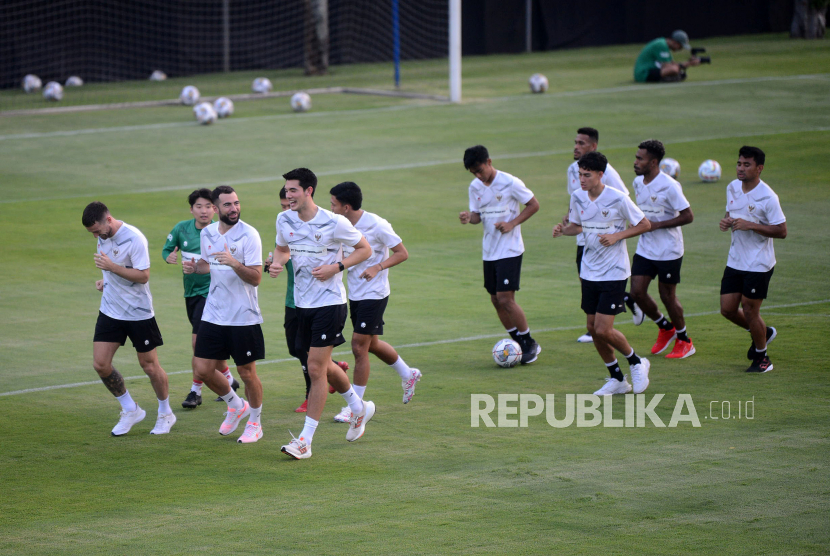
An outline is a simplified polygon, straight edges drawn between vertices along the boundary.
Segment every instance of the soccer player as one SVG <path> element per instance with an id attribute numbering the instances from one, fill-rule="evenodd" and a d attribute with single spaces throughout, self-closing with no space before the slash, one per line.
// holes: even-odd
<path id="1" fill-rule="evenodd" d="M 632 386 L 623 374 L 614 353 L 615 349 L 625 356 L 630 366 L 634 394 L 642 393 L 648 387 L 650 363 L 647 359 L 638 357 L 623 334 L 614 328 L 614 316 L 625 311 L 625 288 L 630 269 L 626 239 L 649 231 L 651 225 L 642 212 L 625 194 L 602 183 L 602 176 L 607 166 L 607 158 L 596 150 L 581 157 L 578 162 L 581 190 L 572 193 L 568 225 L 558 224 L 553 228 L 553 238 L 585 233 L 585 246 L 580 274 L 582 286 L 582 308 L 587 316 L 587 327 L 594 340 L 594 345 L 611 376 L 594 395 L 624 394 L 632 391 Z"/>
<path id="2" fill-rule="evenodd" d="M 577 130 L 577 134 L 574 140 L 574 161 L 567 169 L 567 188 L 569 197 L 576 191 L 580 190 L 579 168 L 577 162 L 585 154 L 596 151 L 598 147 L 599 132 L 594 127 L 582 127 Z M 602 177 L 602 183 L 622 192 L 628 197 L 629 192 L 619 174 L 609 163 Z M 626 292 L 625 302 L 631 311 L 636 325 L 642 324 L 643 314 Z M 578 234 L 576 239 L 577 245 L 576 263 L 578 275 L 581 271 L 581 264 L 585 242 L 585 234 Z M 589 343 L 593 341 L 592 337 L 589 333 L 585 333 L 576 340 L 580 343 Z M 564 227 L 568 224 L 568 218 L 567 213 L 562 221 Z"/>
<path id="3" fill-rule="evenodd" d="M 679 183 L 659 169 L 659 165 L 666 152 L 661 141 L 648 140 L 639 144 L 635 157 L 634 171 L 637 176 L 633 183 L 637 204 L 650 223 L 650 231 L 640 235 L 632 266 L 632 297 L 647 316 L 653 320 L 659 329 L 657 340 L 651 350 L 651 354 L 659 354 L 666 350 L 672 340 L 676 339 L 673 350 L 665 357 L 673 359 L 689 357 L 695 353 L 695 348 L 687 333 L 682 306 L 676 296 L 677 285 L 680 281 L 680 271 L 684 250 L 684 240 L 680 227 L 693 222 L 693 213 Z M 653 298 L 648 293 L 648 288 L 654 277 L 658 277 L 658 290 L 671 322 L 662 314 Z"/>
<path id="4" fill-rule="evenodd" d="M 311 380 L 305 423 L 299 436 L 280 448 L 284 453 L 296 459 L 310 458 L 313 437 L 323 411 L 327 394 L 327 382 L 332 384 L 343 397 L 353 412 L 346 436 L 347 441 L 355 441 L 363 435 L 366 425 L 375 414 L 375 404 L 370 401 L 364 402 L 351 385 L 345 372 L 331 362 L 332 348 L 344 342 L 342 334 L 347 312 L 345 291 L 342 281 L 342 271 L 368 259 L 372 253 L 367 240 L 343 217 L 315 205 L 313 198 L 318 179 L 310 169 L 298 168 L 283 175 L 290 211 L 281 212 L 276 219 L 276 245 L 273 262 L 270 267 L 270 276 L 277 277 L 290 257 L 293 261 L 294 281 L 294 300 L 297 308 L 298 326 L 298 348 L 308 353 L 308 370 Z M 352 253 L 341 260 L 341 244 L 355 248 Z"/>
<path id="5" fill-rule="evenodd" d="M 525 313 L 515 300 L 515 292 L 520 289 L 520 276 L 524 247 L 520 225 L 539 210 L 539 203 L 532 192 L 520 179 L 494 168 L 487 149 L 483 146 L 477 145 L 466 150 L 463 159 L 465 168 L 475 176 L 469 187 L 469 211 L 459 212 L 460 224 L 483 224 L 483 258 L 484 286 L 489 294 L 502 324 L 510 335 L 522 348 L 521 364 L 529 364 L 536 360 L 542 349 L 531 336 Z M 520 211 L 521 204 L 526 206 Z"/>
<path id="6" fill-rule="evenodd" d="M 177 264 L 180 252 L 183 261 L 196 261 L 200 256 L 200 235 L 202 230 L 211 223 L 214 215 L 214 207 L 211 200 L 211 191 L 205 187 L 194 191 L 187 197 L 193 219 L 179 222 L 168 235 L 162 250 L 162 256 L 168 264 Z M 196 339 L 210 284 L 210 275 L 183 274 L 184 293 L 187 315 L 192 328 L 192 348 L 195 348 Z M 201 393 L 203 382 L 197 379 L 194 370 L 191 388 L 186 398 L 182 403 L 183 408 L 195 408 L 202 403 Z M 230 372 L 226 360 L 217 361 L 217 370 L 223 373 L 235 391 L 240 386 Z"/>
<path id="7" fill-rule="evenodd" d="M 413 397 L 416 385 L 422 376 L 421 371 L 408 366 L 393 347 L 380 339 L 384 325 L 383 316 L 389 300 L 390 290 L 388 271 L 408 259 L 408 253 L 400 238 L 394 231 L 389 222 L 375 214 L 362 209 L 363 196 L 360 187 L 353 182 L 343 182 L 330 189 L 332 212 L 345 217 L 367 240 L 372 250 L 372 255 L 366 260 L 352 267 L 347 276 L 348 286 L 349 310 L 353 326 L 353 334 L 351 344 L 355 360 L 353 387 L 360 397 L 364 398 L 370 372 L 369 353 L 373 354 L 393 369 L 401 377 L 403 392 L 403 403 L 407 404 Z M 344 254 L 350 254 L 351 248 L 344 245 Z"/>
<path id="8" fill-rule="evenodd" d="M 219 221 L 204 227 L 200 237 L 200 258 L 196 261 L 183 261 L 184 274 L 210 274 L 211 287 L 206 300 L 194 351 L 194 369 L 196 376 L 228 405 L 226 416 L 219 430 L 221 435 L 228 435 L 235 431 L 242 419 L 247 416 L 248 420 L 243 433 L 238 439 L 239 443 L 256 443 L 263 435 L 261 423 L 262 397 L 262 386 L 256 372 L 256 361 L 264 358 L 264 341 L 261 329 L 262 316 L 258 303 L 258 286 L 261 280 L 262 260 L 261 239 L 256 229 L 241 220 L 241 205 L 235 190 L 229 186 L 218 186 L 211 192 L 211 200 L 219 216 Z M 217 368 L 218 362 L 233 357 L 239 375 L 245 385 L 247 401 L 237 396 L 226 378 Z"/>
<path id="9" fill-rule="evenodd" d="M 753 362 L 745 371 L 762 373 L 774 369 L 767 353 L 767 346 L 777 335 L 776 328 L 766 326 L 760 314 L 760 306 L 767 295 L 769 283 L 776 263 L 772 239 L 784 239 L 787 235 L 786 218 L 781 208 L 778 196 L 760 177 L 765 161 L 765 153 L 757 147 L 743 146 L 739 151 L 737 166 L 737 178 L 726 187 L 726 213 L 719 226 L 721 231 L 732 230 L 732 237 L 727 264 L 722 278 L 720 303 L 722 315 L 751 334 L 753 340 L 746 357 Z"/>
<path id="10" fill-rule="evenodd" d="M 95 283 L 96 289 L 103 293 L 93 341 L 93 366 L 104 384 L 120 403 L 122 408 L 118 422 L 112 430 L 113 437 L 128 434 L 131 427 L 145 418 L 146 412 L 135 403 L 125 385 L 123 377 L 112 364 L 115 353 L 129 337 L 136 351 L 139 364 L 148 376 L 158 401 L 158 416 L 151 434 L 167 434 L 177 420 L 169 405 L 168 378 L 158 360 L 156 347 L 163 345 L 162 337 L 155 320 L 149 283 L 150 265 L 148 243 L 144 235 L 136 228 L 112 217 L 106 205 L 100 202 L 92 202 L 85 208 L 82 217 L 82 224 L 97 240 L 97 251 L 94 256 L 95 266 L 102 271 L 103 278 Z"/>

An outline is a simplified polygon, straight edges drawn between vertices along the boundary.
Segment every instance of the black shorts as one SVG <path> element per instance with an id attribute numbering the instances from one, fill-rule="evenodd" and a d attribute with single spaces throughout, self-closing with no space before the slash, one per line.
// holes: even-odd
<path id="1" fill-rule="evenodd" d="M 293 357 L 297 357 L 297 351 L 296 344 L 298 333 L 298 324 L 297 309 L 292 307 L 286 306 L 285 309 L 284 330 L 289 353 Z"/>
<path id="2" fill-rule="evenodd" d="M 631 272 L 632 276 L 647 276 L 653 279 L 657 277 L 659 282 L 667 284 L 676 284 L 680 283 L 680 272 L 683 256 L 677 259 L 665 261 L 656 261 L 634 254 Z"/>
<path id="3" fill-rule="evenodd" d="M 624 300 L 626 293 L 627 280 L 605 281 L 591 281 L 582 279 L 581 283 L 582 295 L 581 309 L 588 315 L 599 313 L 609 315 L 616 315 L 626 311 Z"/>
<path id="4" fill-rule="evenodd" d="M 766 299 L 768 292 L 769 283 L 775 269 L 773 268 L 766 272 L 761 272 L 741 271 L 727 266 L 722 277 L 720 294 L 723 295 L 735 293 L 740 293 L 745 297 L 751 299 Z"/>
<path id="5" fill-rule="evenodd" d="M 297 308 L 298 324 L 297 349 L 308 353 L 311 347 L 319 347 L 338 346 L 345 342 L 342 334 L 347 315 L 347 304 L 335 305 L 314 308 Z"/>
<path id="6" fill-rule="evenodd" d="M 226 326 L 202 321 L 197 338 L 194 353 L 195 357 L 212 360 L 225 360 L 232 358 L 237 366 L 245 365 L 254 361 L 265 359 L 264 340 L 260 325 Z"/>
<path id="7" fill-rule="evenodd" d="M 206 300 L 206 296 L 185 297 L 187 314 L 192 327 L 192 334 L 198 334 L 199 329 Z"/>
<path id="8" fill-rule="evenodd" d="M 137 353 L 143 353 L 151 351 L 157 347 L 163 345 L 162 337 L 154 317 L 149 319 L 137 321 L 127 321 L 114 319 L 100 312 L 96 324 L 93 342 L 117 343 L 123 346 L 129 336 Z"/>
<path id="9" fill-rule="evenodd" d="M 518 291 L 520 288 L 520 278 L 522 259 L 523 255 L 492 261 L 483 261 L 484 281 L 484 286 L 490 295 L 496 295 L 497 292 L 510 291 Z"/>
<path id="10" fill-rule="evenodd" d="M 650 69 L 646 78 L 646 82 L 661 82 L 661 68 L 654 68 Z"/>
<path id="11" fill-rule="evenodd" d="M 577 246 L 576 265 L 577 265 L 578 273 L 579 275 L 581 272 L 581 263 L 583 258 L 584 250 L 584 246 Z"/>
<path id="12" fill-rule="evenodd" d="M 360 300 L 354 301 L 350 300 L 349 305 L 349 310 L 355 334 L 376 335 L 383 335 L 383 316 L 388 303 L 388 296 L 378 300 L 374 299 Z"/>

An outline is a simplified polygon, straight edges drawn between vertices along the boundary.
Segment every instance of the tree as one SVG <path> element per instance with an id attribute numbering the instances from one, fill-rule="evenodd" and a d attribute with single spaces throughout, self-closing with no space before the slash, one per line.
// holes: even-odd
<path id="1" fill-rule="evenodd" d="M 825 34 L 826 24 L 826 12 L 830 0 L 795 0 L 793 17 L 790 34 L 791 38 L 801 38 L 812 39 L 823 38 Z"/>

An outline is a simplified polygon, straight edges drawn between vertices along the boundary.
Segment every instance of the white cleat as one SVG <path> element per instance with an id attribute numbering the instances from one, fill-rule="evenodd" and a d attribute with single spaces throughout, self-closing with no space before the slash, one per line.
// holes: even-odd
<path id="1" fill-rule="evenodd" d="M 305 442 L 304 438 L 295 438 L 292 433 L 292 439 L 289 444 L 281 446 L 281 451 L 287 455 L 295 459 L 306 459 L 311 457 L 312 453 L 310 444 Z"/>
<path id="2" fill-rule="evenodd" d="M 346 406 L 341 409 L 340 413 L 334 416 L 334 421 L 341 423 L 349 423 L 351 418 L 351 410 L 349 406 Z"/>
<path id="3" fill-rule="evenodd" d="M 164 415 L 159 414 L 156 423 L 154 427 L 150 432 L 150 434 L 157 435 L 165 434 L 169 433 L 173 425 L 176 423 L 177 419 L 174 413 L 171 413 Z"/>
<path id="4" fill-rule="evenodd" d="M 261 424 L 248 421 L 246 425 L 245 429 L 242 435 L 238 438 L 237 443 L 253 443 L 258 441 L 263 435 Z"/>
<path id="5" fill-rule="evenodd" d="M 641 308 L 635 303 L 633 303 L 631 308 L 632 310 L 632 319 L 635 326 L 640 326 L 644 321 L 645 315 Z"/>
<path id="6" fill-rule="evenodd" d="M 132 426 L 142 421 L 147 413 L 136 404 L 136 410 L 129 412 L 123 410 L 121 411 L 119 420 L 115 427 L 112 430 L 111 434 L 114 436 L 121 436 L 127 434 L 130 430 Z"/>
<path id="7" fill-rule="evenodd" d="M 403 403 L 405 404 L 409 403 L 414 395 L 416 383 L 422 378 L 422 374 L 417 368 L 411 368 L 411 375 L 409 380 L 402 380 L 403 396 Z"/>
<path id="8" fill-rule="evenodd" d="M 648 359 L 642 358 L 639 364 L 635 365 L 630 368 L 631 372 L 633 387 L 633 394 L 639 394 L 645 391 L 649 384 L 649 378 L 648 378 L 650 367 L 650 363 Z"/>
<path id="9" fill-rule="evenodd" d="M 591 335 L 587 333 L 579 337 L 577 340 L 578 343 L 593 343 L 593 339 Z"/>
<path id="10" fill-rule="evenodd" d="M 592 394 L 599 396 L 621 394 L 631 393 L 632 387 L 627 381 L 625 375 L 622 382 L 614 378 L 607 378 L 604 386 Z"/>
<path id="11" fill-rule="evenodd" d="M 375 413 L 375 404 L 371 401 L 365 401 L 363 411 L 359 414 L 352 414 L 349 430 L 347 432 L 346 439 L 351 442 L 358 440 L 364 433 L 366 424 L 371 420 Z"/>
<path id="12" fill-rule="evenodd" d="M 236 410 L 229 407 L 225 415 L 226 417 L 220 427 L 219 433 L 224 436 L 228 435 L 235 431 L 242 419 L 250 414 L 251 410 L 249 402 L 242 400 L 244 404 L 243 408 Z"/>

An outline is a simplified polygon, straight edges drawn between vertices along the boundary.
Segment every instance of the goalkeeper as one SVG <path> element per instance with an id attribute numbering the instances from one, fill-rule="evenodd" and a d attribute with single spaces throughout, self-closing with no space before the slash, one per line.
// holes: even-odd
<path id="1" fill-rule="evenodd" d="M 687 62 L 675 63 L 672 57 L 672 51 L 691 50 L 688 34 L 681 30 L 675 30 L 669 38 L 658 38 L 648 43 L 639 54 L 634 67 L 634 79 L 638 82 L 674 82 L 686 79 L 686 69 L 691 66 L 698 66 L 701 62 L 700 57 L 691 56 Z"/>

